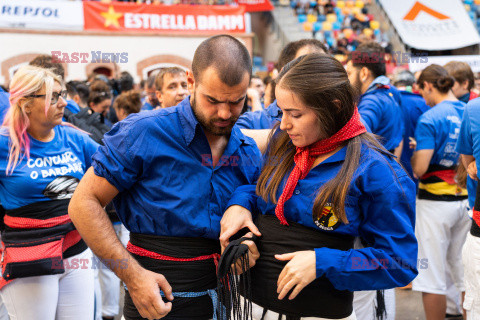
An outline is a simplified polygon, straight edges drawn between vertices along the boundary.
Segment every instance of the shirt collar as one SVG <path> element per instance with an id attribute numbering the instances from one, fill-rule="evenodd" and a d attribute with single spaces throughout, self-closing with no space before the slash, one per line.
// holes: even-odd
<path id="1" fill-rule="evenodd" d="M 194 115 L 192 107 L 190 103 L 190 95 L 178 105 L 178 111 L 181 124 L 183 129 L 185 141 L 188 146 L 194 139 L 196 132 L 197 126 L 200 125 L 195 115 Z M 234 126 L 232 130 L 230 138 L 225 152 L 230 151 L 233 153 L 241 144 L 251 145 L 252 143 L 246 138 L 238 127 Z"/>
<path id="2" fill-rule="evenodd" d="M 181 124 L 183 128 L 184 133 L 183 135 L 185 139 L 186 144 L 189 145 L 192 141 L 195 135 L 197 125 L 199 124 L 193 112 L 190 102 L 190 96 L 187 96 L 178 106 L 178 111 Z"/>
<path id="3" fill-rule="evenodd" d="M 390 84 L 390 80 L 388 77 L 384 76 L 380 76 L 376 78 L 375 78 L 370 85 L 365 93 L 367 93 L 376 89 L 378 87 L 376 86 L 388 85 Z"/>
<path id="4" fill-rule="evenodd" d="M 323 161 L 319 164 L 321 165 L 329 163 L 339 162 L 344 161 L 346 156 L 347 146 L 344 146 L 338 151 L 334 154 Z"/>

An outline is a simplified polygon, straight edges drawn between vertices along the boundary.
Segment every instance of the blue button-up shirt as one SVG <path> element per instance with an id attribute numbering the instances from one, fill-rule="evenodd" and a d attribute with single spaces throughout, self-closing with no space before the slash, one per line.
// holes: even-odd
<path id="1" fill-rule="evenodd" d="M 403 138 L 404 130 L 402 111 L 400 105 L 400 97 L 398 91 L 392 85 L 389 89 L 382 87 L 389 84 L 388 78 L 381 76 L 374 80 L 367 91 L 361 95 L 358 105 L 358 109 L 363 121 L 371 130 L 375 134 L 383 138 L 380 142 L 384 145 L 387 150 L 393 150 L 399 145 Z"/>
<path id="2" fill-rule="evenodd" d="M 220 220 L 233 191 L 239 186 L 253 183 L 261 165 L 261 155 L 253 139 L 244 136 L 238 128 L 234 127 L 223 155 L 215 168 L 212 167 L 210 147 L 202 127 L 194 115 L 188 97 L 175 107 L 135 114 L 118 123 L 104 137 L 104 144 L 93 157 L 93 165 L 96 175 L 105 178 L 118 189 L 119 193 L 114 202 L 118 216 L 130 232 L 166 236 L 219 238 Z"/>
<path id="3" fill-rule="evenodd" d="M 304 179 L 299 180 L 291 198 L 285 202 L 284 211 L 286 219 L 323 232 L 349 235 L 362 238 L 369 247 L 344 251 L 324 247 L 315 249 L 316 257 L 316 277 L 325 275 L 338 290 L 372 290 L 390 288 L 407 285 L 417 275 L 417 241 L 414 234 L 415 212 L 415 185 L 396 161 L 372 149 L 363 146 L 359 165 L 352 180 L 345 204 L 345 210 L 349 224 L 344 224 L 332 216 L 327 226 L 312 217 L 313 205 L 318 189 L 336 176 L 344 162 L 347 148 L 345 147 L 313 168 Z M 255 185 L 238 187 L 228 205 L 241 205 L 256 214 L 275 215 L 275 205 L 270 201 L 266 202 L 255 194 Z M 277 194 L 277 200 L 283 190 L 288 177 L 285 177 Z M 425 267 L 424 261 L 420 267 Z"/>

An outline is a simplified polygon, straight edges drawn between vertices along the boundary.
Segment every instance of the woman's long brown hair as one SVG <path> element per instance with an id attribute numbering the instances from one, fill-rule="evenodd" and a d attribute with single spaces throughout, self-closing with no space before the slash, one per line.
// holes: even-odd
<path id="1" fill-rule="evenodd" d="M 332 57 L 322 54 L 309 54 L 292 61 L 283 68 L 275 81 L 278 86 L 292 92 L 307 106 L 314 110 L 318 117 L 319 125 L 326 138 L 336 134 L 353 116 L 356 100 L 355 92 L 350 83 L 346 72 L 342 64 Z M 364 133 L 347 141 L 347 150 L 345 160 L 338 174 L 332 179 L 319 188 L 313 207 L 313 216 L 315 220 L 322 216 L 322 211 L 327 203 L 331 203 L 336 215 L 346 225 L 348 221 L 345 210 L 345 203 L 351 182 L 359 164 L 362 144 L 366 144 L 384 153 L 389 154 L 370 133 Z M 261 173 L 257 184 L 256 193 L 266 201 L 277 203 L 277 192 L 284 178 L 290 173 L 294 166 L 294 157 L 296 149 L 288 135 L 285 131 L 280 131 L 273 129 L 266 155 L 266 161 Z"/>

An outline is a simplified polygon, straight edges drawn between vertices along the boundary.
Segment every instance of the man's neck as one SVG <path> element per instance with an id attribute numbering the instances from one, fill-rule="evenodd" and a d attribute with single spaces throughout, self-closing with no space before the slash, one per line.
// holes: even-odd
<path id="1" fill-rule="evenodd" d="M 229 136 L 223 136 L 215 135 L 209 132 L 205 131 L 205 134 L 211 150 L 212 158 L 212 164 L 213 168 L 215 168 L 226 148 L 229 140 Z"/>

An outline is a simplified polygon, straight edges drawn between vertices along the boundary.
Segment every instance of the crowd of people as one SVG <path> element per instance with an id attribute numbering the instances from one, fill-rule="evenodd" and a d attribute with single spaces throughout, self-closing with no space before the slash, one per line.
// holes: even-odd
<path id="1" fill-rule="evenodd" d="M 138 85 L 126 71 L 113 80 L 99 74 L 89 75 L 86 81 L 65 81 L 64 68 L 49 56 L 39 56 L 18 69 L 5 90 L 0 91 L 0 201 L 3 212 L 0 293 L 5 309 L 0 319 L 112 319 L 122 313 L 125 319 L 331 319 L 358 320 L 395 319 L 395 288 L 412 284 L 412 289 L 421 292 L 427 320 L 444 319 L 447 313 L 474 319 L 480 316 L 478 265 L 476 258 L 480 248 L 480 200 L 476 199 L 480 101 L 476 99 L 474 75 L 467 63 L 453 61 L 444 66 L 431 65 L 415 75 L 406 70 L 387 75 L 385 61 L 373 57 L 383 56 L 386 50 L 376 42 L 360 42 L 344 64 L 331 55 L 323 42 L 311 38 L 287 44 L 281 53 L 275 71 L 266 80 L 252 74 L 252 62 L 247 48 L 232 36 L 223 35 L 207 38 L 195 51 L 191 70 L 175 67 L 160 69 Z M 120 291 L 125 289 L 124 309 L 120 310 Z"/>

